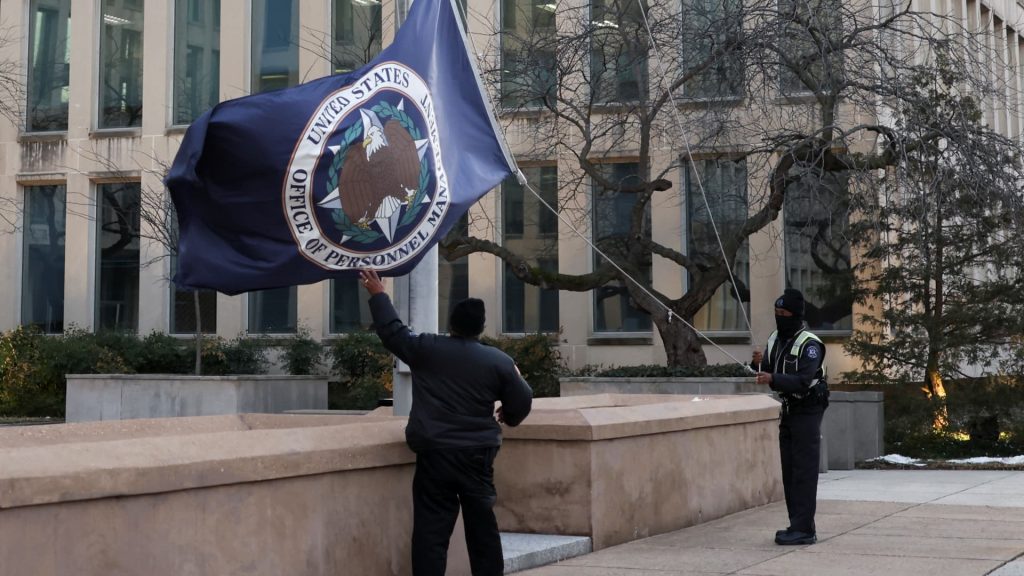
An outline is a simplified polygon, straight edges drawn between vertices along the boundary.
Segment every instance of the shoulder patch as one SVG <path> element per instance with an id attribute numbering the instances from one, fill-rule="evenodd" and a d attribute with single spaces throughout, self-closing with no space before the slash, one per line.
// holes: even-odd
<path id="1" fill-rule="evenodd" d="M 819 354 L 818 351 L 818 347 L 814 345 L 807 346 L 806 356 L 810 358 L 817 358 Z"/>

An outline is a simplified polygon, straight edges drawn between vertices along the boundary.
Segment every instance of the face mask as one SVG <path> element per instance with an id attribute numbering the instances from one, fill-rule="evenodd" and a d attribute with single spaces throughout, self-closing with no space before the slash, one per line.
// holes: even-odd
<path id="1" fill-rule="evenodd" d="M 793 336 L 802 326 L 802 318 L 797 316 L 790 316 L 786 317 L 782 316 L 775 316 L 778 331 L 781 336 Z"/>

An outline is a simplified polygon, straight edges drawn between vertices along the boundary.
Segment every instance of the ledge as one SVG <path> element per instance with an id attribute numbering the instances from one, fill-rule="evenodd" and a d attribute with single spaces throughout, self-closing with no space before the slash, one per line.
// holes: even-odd
<path id="1" fill-rule="evenodd" d="M 0 509 L 93 499 L 158 493 L 413 463 L 416 456 L 404 445 L 405 418 L 256 415 L 167 419 L 61 425 L 0 431 L 0 445 L 9 445 L 8 436 L 40 434 L 53 434 L 49 444 L 44 439 L 22 440 L 23 446 L 0 449 Z"/>
<path id="2" fill-rule="evenodd" d="M 589 337 L 587 340 L 587 345 L 592 346 L 625 346 L 648 345 L 653 345 L 653 337 L 644 336 L 622 337 L 617 337 L 613 336 L 607 337 L 602 336 L 598 337 Z"/>

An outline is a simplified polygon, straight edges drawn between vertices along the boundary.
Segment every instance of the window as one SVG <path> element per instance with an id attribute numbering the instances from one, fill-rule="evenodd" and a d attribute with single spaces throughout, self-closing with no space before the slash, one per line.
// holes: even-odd
<path id="1" fill-rule="evenodd" d="M 173 123 L 180 125 L 188 124 L 219 101 L 219 53 L 220 37 L 219 24 L 213 15 L 220 12 L 220 0 L 211 0 L 200 3 L 195 0 L 176 0 L 174 43 L 174 100 Z"/>
<path id="2" fill-rule="evenodd" d="M 295 286 L 250 292 L 248 306 L 248 332 L 255 334 L 284 334 L 297 332 L 297 290 Z"/>
<path id="3" fill-rule="evenodd" d="M 30 10 L 30 19 L 27 90 L 28 103 L 26 132 L 59 131 L 67 130 L 68 120 L 70 45 L 70 0 L 32 0 Z"/>
<path id="4" fill-rule="evenodd" d="M 171 281 L 170 286 L 170 325 L 169 332 L 173 334 L 194 334 L 196 331 L 197 319 L 203 333 L 216 333 L 216 310 L 217 292 L 210 290 L 198 290 L 199 307 L 197 316 L 195 297 L 197 291 L 182 289 Z M 178 271 L 178 259 L 176 253 L 172 253 L 170 259 L 170 267 L 172 280 Z M 169 225 L 173 230 L 172 236 L 177 242 L 177 215 L 172 213 L 169 217 Z"/>
<path id="5" fill-rule="evenodd" d="M 747 177 L 745 160 L 713 160 L 697 161 L 703 195 L 691 168 L 686 169 L 687 219 L 687 255 L 693 260 L 714 266 L 722 263 L 723 257 L 707 207 L 710 206 L 714 224 L 723 240 L 738 234 L 747 217 Z M 743 302 L 737 302 L 737 289 L 728 280 L 717 289 L 708 302 L 694 317 L 694 326 L 703 331 L 741 331 L 747 329 L 748 323 L 743 311 L 749 314 L 749 244 L 744 240 L 737 253 L 731 269 L 738 286 L 739 297 Z M 704 199 L 706 193 L 707 206 Z"/>
<path id="6" fill-rule="evenodd" d="M 140 252 L 139 245 L 141 188 L 138 182 L 128 183 L 110 183 L 97 185 L 98 206 L 97 231 L 98 238 L 96 324 L 98 330 L 138 331 Z"/>
<path id="7" fill-rule="evenodd" d="M 784 207 L 787 286 L 802 290 L 806 303 L 806 320 L 811 330 L 827 331 L 832 330 L 847 331 L 852 329 L 852 274 L 850 256 L 850 243 L 847 235 L 849 207 L 846 175 L 829 173 L 822 177 L 808 173 L 787 187 Z"/>
<path id="8" fill-rule="evenodd" d="M 455 304 L 469 297 L 468 256 L 460 258 L 452 262 L 447 261 L 444 257 L 439 255 L 438 260 L 438 293 L 439 299 L 438 320 L 439 330 L 447 331 L 450 312 Z M 460 219 L 455 228 L 455 234 L 468 235 L 469 223 L 467 214 Z"/>
<path id="9" fill-rule="evenodd" d="M 119 3 L 114 0 L 102 0 L 102 26 L 100 56 L 99 128 L 117 128 L 141 126 L 142 121 L 143 53 L 143 8 L 141 3 Z"/>
<path id="10" fill-rule="evenodd" d="M 46 333 L 62 333 L 64 327 L 65 234 L 66 230 L 66 188 L 62 185 L 25 187 L 25 199 L 22 295 L 22 324 L 36 327 Z"/>
<path id="11" fill-rule="evenodd" d="M 298 62 L 298 41 L 299 25 L 298 0 L 252 0 L 252 53 L 251 58 L 252 68 L 251 75 L 252 81 L 251 92 L 256 93 L 293 86 L 299 83 Z"/>
<path id="12" fill-rule="evenodd" d="M 634 163 L 616 163 L 603 166 L 605 176 L 618 187 L 609 189 L 593 185 L 592 196 L 594 205 L 593 238 L 598 247 L 614 258 L 616 253 L 624 252 L 629 241 L 630 217 L 636 194 L 620 192 L 620 188 L 640 185 L 640 179 L 637 175 L 638 165 Z M 615 280 L 594 291 L 594 332 L 650 332 L 651 320 L 648 314 L 630 305 L 627 287 L 621 280 Z M 651 280 L 651 257 L 648 253 L 643 262 L 639 263 L 640 273 L 636 280 L 648 284 Z M 650 207 L 648 204 L 643 234 L 650 238 Z M 594 269 L 602 264 L 602 257 L 594 253 Z M 616 262 L 621 266 L 625 262 Z"/>
<path id="13" fill-rule="evenodd" d="M 382 45 L 382 8 L 379 0 L 334 0 L 333 38 L 332 63 L 334 73 L 344 73 L 352 71 L 366 64 L 380 53 Z"/>
<path id="14" fill-rule="evenodd" d="M 742 34 L 742 0 L 685 0 L 683 4 L 682 19 L 683 32 L 680 36 L 683 42 L 681 47 L 683 64 L 688 69 L 705 65 L 706 61 L 717 53 L 709 67 L 685 84 L 684 95 L 689 98 L 733 98 L 742 95 L 743 67 L 739 52 L 729 50 L 729 46 L 735 45 Z"/>
<path id="15" fill-rule="evenodd" d="M 556 40 L 555 17 L 556 4 L 553 0 L 548 2 L 532 0 L 501 0 L 501 105 L 507 108 L 544 106 L 545 96 L 554 94 L 557 81 L 554 44 Z"/>
<path id="16" fill-rule="evenodd" d="M 785 94 L 829 92 L 834 84 L 834 80 L 841 66 L 842 50 L 832 50 L 833 46 L 838 47 L 842 40 L 841 3 L 837 0 L 779 0 L 779 16 L 785 29 L 782 46 L 784 56 L 780 64 L 780 90 Z"/>
<path id="17" fill-rule="evenodd" d="M 645 27 L 643 15 L 647 10 L 646 1 L 642 7 L 637 0 L 591 0 L 591 26 L 593 30 L 591 54 L 591 88 L 596 102 L 625 102 L 646 99 L 647 95 L 648 73 L 647 68 L 648 34 Z"/>
<path id="18" fill-rule="evenodd" d="M 553 214 L 530 192 L 522 187 L 515 178 L 511 176 L 502 186 L 502 217 L 503 245 L 525 258 L 542 270 L 553 273 L 558 273 L 558 237 L 557 216 Z M 525 283 L 515 276 L 509 264 L 505 264 L 503 285 L 504 303 L 503 333 L 518 333 L 557 332 L 560 326 L 559 319 L 558 290 L 544 289 Z M 552 166 L 522 168 L 528 181 L 551 207 L 557 207 L 557 168 Z M 548 217 L 550 213 L 554 220 Z"/>
<path id="19" fill-rule="evenodd" d="M 362 331 L 369 329 L 372 323 L 367 297 L 357 277 L 339 278 L 331 280 L 330 321 L 330 333 L 335 334 Z"/>

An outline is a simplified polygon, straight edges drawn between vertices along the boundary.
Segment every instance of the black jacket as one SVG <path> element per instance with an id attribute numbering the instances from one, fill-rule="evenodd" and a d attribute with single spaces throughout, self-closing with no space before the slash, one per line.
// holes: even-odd
<path id="1" fill-rule="evenodd" d="M 519 373 L 513 360 L 499 349 L 483 344 L 477 340 L 433 334 L 415 334 L 402 322 L 387 295 L 382 293 L 371 297 L 369 302 L 375 329 L 385 347 L 411 368 L 413 405 L 406 430 L 406 440 L 411 449 L 417 452 L 430 449 L 499 446 L 501 442 L 501 427 L 494 419 L 495 401 L 501 401 L 505 423 L 513 427 L 522 422 L 530 412 L 532 401 L 532 390 Z"/>
<path id="2" fill-rule="evenodd" d="M 824 376 L 823 363 L 826 351 L 824 345 L 812 339 L 805 343 L 798 358 L 791 353 L 793 344 L 799 332 L 791 338 L 778 338 L 771 349 L 767 349 L 760 366 L 751 364 L 755 370 L 772 374 L 771 389 L 779 393 L 784 402 L 794 405 L 802 405 L 809 408 L 827 405 L 828 391 Z M 817 384 L 811 385 L 817 380 Z"/>

